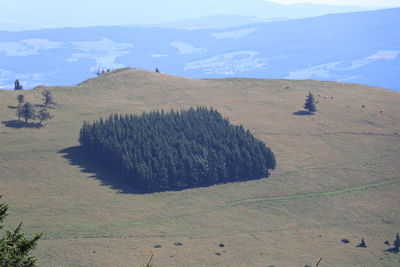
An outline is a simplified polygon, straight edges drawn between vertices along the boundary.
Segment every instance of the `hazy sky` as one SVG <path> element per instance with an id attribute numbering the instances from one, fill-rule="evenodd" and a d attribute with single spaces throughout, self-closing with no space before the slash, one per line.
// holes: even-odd
<path id="1" fill-rule="evenodd" d="M 292 4 L 308 2 L 311 3 L 327 4 L 334 5 L 345 5 L 366 6 L 393 6 L 395 7 L 400 6 L 400 0 L 268 0 L 271 2 L 275 2 L 283 4 Z"/>
<path id="2" fill-rule="evenodd" d="M 382 7 L 387 6 L 400 7 L 400 0 L 272 0 L 266 1 L 260 0 L 147 0 L 44 0 L 0 0 L 0 30 L 13 30 L 62 27 L 73 26 L 71 27 L 111 25 L 152 24 L 157 24 L 212 15 L 224 14 L 253 16 L 267 18 L 263 16 L 274 16 L 273 7 L 263 2 L 273 2 L 283 4 L 310 2 L 322 4 L 335 4 L 363 6 L 377 6 Z M 292 8 L 292 14 L 283 14 L 275 15 L 287 18 L 302 17 L 308 10 L 298 8 L 294 17 Z M 267 14 L 269 10 L 273 14 Z"/>
<path id="3" fill-rule="evenodd" d="M 26 8 L 20 8 L 29 6 L 34 7 L 30 11 L 38 10 L 39 11 L 43 8 L 52 7 L 82 6 L 84 7 L 91 6 L 96 10 L 96 5 L 107 6 L 117 6 L 123 3 L 127 8 L 140 7 L 143 2 L 150 2 L 159 4 L 162 3 L 169 3 L 174 2 L 175 4 L 194 3 L 199 1 L 197 0 L 166 1 L 152 0 L 143 1 L 133 0 L 128 1 L 124 0 L 115 0 L 111 1 L 105 0 L 57 0 L 58 1 L 50 0 L 36 0 L 32 1 L 28 0 L 0 0 L 0 8 L 5 7 L 13 7 L 22 11 L 22 9 L 29 10 Z M 267 2 L 274 2 L 283 4 L 312 3 L 336 5 L 344 5 L 367 6 L 393 6 L 397 7 L 400 6 L 400 0 L 263 0 Z M 215 0 L 211 1 L 207 0 L 203 0 L 203 2 L 209 2 L 212 6 L 212 3 L 224 2 L 224 0 Z M 239 0 L 231 0 L 232 5 Z M 249 5 L 253 0 L 249 0 Z"/>

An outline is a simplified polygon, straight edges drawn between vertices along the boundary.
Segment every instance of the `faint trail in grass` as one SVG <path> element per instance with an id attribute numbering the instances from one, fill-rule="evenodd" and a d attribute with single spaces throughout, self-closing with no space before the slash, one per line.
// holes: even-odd
<path id="1" fill-rule="evenodd" d="M 161 217 L 158 223 L 162 223 L 163 221 L 167 221 L 171 218 L 193 216 L 191 215 L 222 209 L 226 207 L 231 207 L 241 205 L 265 202 L 274 201 L 282 201 L 304 199 L 316 197 L 326 197 L 362 191 L 387 185 L 398 183 L 400 182 L 400 178 L 382 182 L 366 184 L 354 187 L 346 188 L 340 190 L 299 195 L 278 196 L 261 198 L 245 199 L 236 201 L 228 202 L 222 205 L 202 210 L 201 212 L 193 212 L 176 216 Z M 73 239 L 105 239 L 120 238 L 124 239 L 135 238 L 147 238 L 188 237 L 195 236 L 199 238 L 226 236 L 228 234 L 218 235 L 203 235 L 199 236 L 195 233 L 189 234 L 165 234 L 145 235 L 141 234 L 135 235 L 129 235 L 110 233 L 109 229 L 102 229 L 106 232 L 102 234 L 96 233 L 70 233 L 66 234 L 61 233 L 56 233 L 45 236 L 41 239 L 46 240 Z M 272 232 L 281 231 L 285 229 L 269 229 L 271 230 L 255 231 L 243 231 L 232 233 L 232 235 L 243 234 L 253 234 L 263 232 Z M 139 223 L 144 223 L 152 221 L 154 222 L 154 218 L 141 221 Z M 131 226 L 139 222 L 131 222 Z M 297 228 L 288 228 L 284 230 L 295 229 Z M 113 224 L 109 224 L 108 226 L 113 226 Z"/>
<path id="2" fill-rule="evenodd" d="M 329 135 L 359 135 L 372 136 L 376 136 L 393 137 L 400 137 L 400 135 L 397 133 L 382 133 L 364 132 L 327 132 L 322 134 Z"/>
<path id="3" fill-rule="evenodd" d="M 323 192 L 306 194 L 300 195 L 295 195 L 281 196 L 261 198 L 246 199 L 225 203 L 224 206 L 233 206 L 245 204 L 273 201 L 282 201 L 298 199 L 302 199 L 316 197 L 325 197 L 339 195 L 347 193 L 362 191 L 369 189 L 400 182 L 400 179 L 396 179 L 377 183 L 372 183 L 343 189 L 334 191 Z"/>
<path id="4" fill-rule="evenodd" d="M 393 156 L 388 154 L 386 155 L 382 155 L 375 157 L 361 157 L 353 158 L 353 159 L 330 165 L 326 165 L 314 167 L 307 167 L 299 168 L 282 172 L 276 171 L 274 175 L 280 176 L 284 175 L 297 173 L 301 171 L 316 170 L 325 170 L 344 169 L 344 166 L 348 166 L 355 163 L 360 163 L 364 161 L 371 161 L 379 159 L 390 158 L 394 157 Z"/>
<path id="5" fill-rule="evenodd" d="M 259 134 L 262 134 L 274 136 L 307 136 L 311 135 L 311 136 L 328 135 L 353 135 L 374 136 L 392 137 L 396 137 L 400 138 L 400 134 L 396 132 L 390 133 L 384 133 L 364 132 L 348 132 L 344 131 L 340 132 L 328 132 L 308 133 L 289 133 L 269 132 L 264 132 L 260 131 Z"/>

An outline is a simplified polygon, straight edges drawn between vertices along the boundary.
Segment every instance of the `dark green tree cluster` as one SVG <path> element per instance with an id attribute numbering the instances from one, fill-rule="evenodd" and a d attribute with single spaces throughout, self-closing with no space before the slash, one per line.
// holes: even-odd
<path id="1" fill-rule="evenodd" d="M 276 164 L 274 155 L 264 143 L 258 140 L 247 130 L 242 126 L 234 126 L 216 110 L 201 107 L 184 111 L 155 111 L 139 115 L 113 115 L 106 119 L 101 119 L 93 123 L 84 122 L 80 132 L 79 141 L 85 153 L 115 173 L 126 179 L 138 189 L 145 190 L 160 190 L 177 189 L 261 178 L 269 175 L 268 170 L 274 169 Z"/>
<path id="2" fill-rule="evenodd" d="M 36 247 L 37 243 L 41 236 L 42 235 L 37 234 L 31 239 L 27 239 L 21 231 L 22 224 L 19 224 L 15 230 L 11 231 L 5 231 L 5 233 L 1 235 L 0 240 L 0 266 L 9 267 L 31 267 L 36 266 L 36 258 L 30 255 L 31 251 Z M 1 224 L 7 215 L 8 206 L 4 203 L 0 203 L 0 222 Z M 4 228 L 0 224 L 0 229 Z"/>

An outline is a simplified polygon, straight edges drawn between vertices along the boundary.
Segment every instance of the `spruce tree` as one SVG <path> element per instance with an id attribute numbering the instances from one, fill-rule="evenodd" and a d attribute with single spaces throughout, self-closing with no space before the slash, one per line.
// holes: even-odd
<path id="1" fill-rule="evenodd" d="M 53 117 L 47 110 L 46 108 L 42 108 L 39 112 L 37 116 L 38 120 L 39 118 L 39 122 L 41 125 L 43 121 L 46 121 L 52 119 Z"/>
<path id="2" fill-rule="evenodd" d="M 42 92 L 43 98 L 44 96 L 43 102 L 46 107 L 50 105 L 54 104 L 54 101 L 52 93 L 48 90 L 46 90 Z"/>
<path id="3" fill-rule="evenodd" d="M 140 115 L 113 115 L 106 119 L 101 118 L 93 123 L 84 122 L 80 132 L 79 141 L 85 153 L 92 158 L 102 164 L 111 171 L 130 181 L 137 189 L 154 190 L 161 190 L 194 187 L 229 182 L 263 178 L 269 176 L 268 170 L 275 168 L 276 164 L 274 155 L 270 149 L 242 126 L 234 126 L 216 110 L 199 107 L 200 108 L 177 112 L 154 111 Z"/>
<path id="4" fill-rule="evenodd" d="M 0 203 L 0 223 L 6 218 L 4 217 L 8 216 L 7 212 L 8 208 L 8 205 L 5 203 Z M 4 227 L 0 224 L 0 230 Z M 0 194 L 0 198 L 2 197 Z"/>
<path id="5" fill-rule="evenodd" d="M 307 97 L 305 102 L 304 107 L 309 113 L 313 113 L 317 111 L 316 109 L 315 100 L 313 95 L 310 91 Z"/>
<path id="6" fill-rule="evenodd" d="M 20 117 L 22 116 L 22 105 L 24 102 L 24 95 L 21 94 L 17 96 L 18 106 L 16 113 L 16 114 L 18 117 L 18 121 L 20 121 Z"/>
<path id="7" fill-rule="evenodd" d="M 30 255 L 32 251 L 36 246 L 38 241 L 41 237 L 41 234 L 37 234 L 31 239 L 27 239 L 21 231 L 22 222 L 15 230 L 9 231 L 5 231 L 5 233 L 1 235 L 0 240 L 0 266 L 9 267 L 32 267 L 36 266 L 36 258 Z M 8 205 L 4 203 L 0 203 L 0 222 L 1 224 L 7 215 Z M 4 228 L 0 223 L 0 229 Z"/>
<path id="8" fill-rule="evenodd" d="M 17 100 L 19 105 L 20 108 L 24 102 L 24 96 L 25 95 L 21 94 L 17 96 Z"/>
<path id="9" fill-rule="evenodd" d="M 20 119 L 22 115 L 22 106 L 21 108 L 17 108 L 16 113 L 17 118 L 18 116 L 18 120 L 20 123 Z"/>
<path id="10" fill-rule="evenodd" d="M 17 79 L 14 84 L 14 90 L 22 90 L 23 88 L 18 79 Z"/>
<path id="11" fill-rule="evenodd" d="M 396 237 L 393 243 L 394 249 L 397 253 L 398 252 L 400 251 L 400 238 L 398 233 L 397 232 Z"/>
<path id="12" fill-rule="evenodd" d="M 34 107 L 31 103 L 27 102 L 22 106 L 21 113 L 22 117 L 24 118 L 26 123 L 27 123 L 29 119 L 35 119 L 36 117 L 36 115 Z"/>

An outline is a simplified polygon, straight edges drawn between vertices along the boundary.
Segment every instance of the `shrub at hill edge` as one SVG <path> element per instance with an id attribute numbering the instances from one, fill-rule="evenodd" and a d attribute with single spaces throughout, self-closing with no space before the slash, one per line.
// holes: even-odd
<path id="1" fill-rule="evenodd" d="M 106 119 L 100 119 L 93 123 L 84 122 L 80 132 L 80 144 L 87 155 L 103 165 L 111 171 L 127 180 L 139 190 L 159 190 L 178 189 L 222 183 L 255 179 L 267 177 L 269 169 L 274 169 L 276 164 L 274 155 L 264 143 L 258 140 L 247 130 L 242 126 L 234 126 L 216 110 L 199 107 L 183 111 L 172 111 L 168 112 L 156 111 L 139 115 L 114 115 Z"/>

